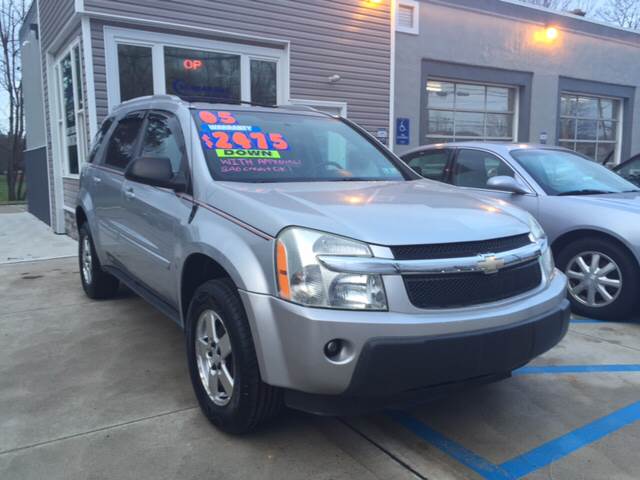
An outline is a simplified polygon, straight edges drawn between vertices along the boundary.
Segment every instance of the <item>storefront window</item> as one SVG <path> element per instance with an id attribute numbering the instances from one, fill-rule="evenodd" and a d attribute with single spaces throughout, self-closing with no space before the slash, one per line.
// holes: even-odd
<path id="1" fill-rule="evenodd" d="M 563 93 L 561 97 L 560 110 L 560 124 L 559 145 L 578 152 L 600 163 L 605 162 L 615 162 L 618 149 L 618 136 L 620 109 L 620 101 L 614 99 L 585 96 Z"/>
<path id="2" fill-rule="evenodd" d="M 152 48 L 143 46 L 120 44 L 118 46 L 118 60 L 120 87 L 120 92 L 121 102 L 142 96 L 153 95 L 154 91 L 153 78 L 152 55 Z"/>
<path id="3" fill-rule="evenodd" d="M 258 60 L 251 60 L 251 97 L 253 102 L 262 105 L 277 105 L 277 62 Z"/>
<path id="4" fill-rule="evenodd" d="M 172 47 L 164 47 L 166 92 L 190 100 L 229 101 L 236 102 L 241 99 L 241 66 L 240 55 L 227 54 Z"/>
<path id="5" fill-rule="evenodd" d="M 429 80 L 426 87 L 427 93 L 427 128 L 426 143 L 441 143 L 462 140 L 477 140 L 510 142 L 515 140 L 514 123 L 516 92 L 514 88 L 473 84 L 436 80 Z"/>

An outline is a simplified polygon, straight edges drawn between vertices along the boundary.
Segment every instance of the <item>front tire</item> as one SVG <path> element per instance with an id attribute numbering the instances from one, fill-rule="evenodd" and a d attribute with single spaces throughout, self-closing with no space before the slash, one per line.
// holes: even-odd
<path id="1" fill-rule="evenodd" d="M 281 391 L 262 382 L 250 329 L 244 309 L 235 287 L 229 280 L 210 280 L 197 289 L 190 304 L 186 321 L 187 359 L 192 383 L 199 404 L 206 417 L 220 429 L 229 433 L 238 434 L 249 432 L 268 419 L 276 415 L 282 406 Z"/>
<path id="2" fill-rule="evenodd" d="M 586 317 L 607 320 L 622 320 L 629 319 L 637 304 L 637 293 L 640 286 L 640 272 L 636 260 L 623 248 L 612 241 L 593 237 L 576 241 L 565 247 L 558 255 L 558 266 L 567 275 L 569 282 L 569 298 L 574 312 Z"/>
<path id="3" fill-rule="evenodd" d="M 119 287 L 119 281 L 114 277 L 103 270 L 96 252 L 95 248 L 88 225 L 85 223 L 79 227 L 79 264 L 81 280 L 83 289 L 88 297 L 92 299 L 108 299 L 115 296 Z"/>

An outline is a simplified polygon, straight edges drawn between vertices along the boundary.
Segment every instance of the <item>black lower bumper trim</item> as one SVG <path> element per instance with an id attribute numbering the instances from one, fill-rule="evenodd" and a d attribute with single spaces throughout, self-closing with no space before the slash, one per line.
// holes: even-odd
<path id="1" fill-rule="evenodd" d="M 290 407 L 318 414 L 335 415 L 362 413 L 392 406 L 403 406 L 422 403 L 466 387 L 487 383 L 509 377 L 510 373 L 551 348 L 561 341 L 568 329 L 570 313 L 568 300 L 564 300 L 560 306 L 551 312 L 514 325 L 479 331 L 425 338 L 379 338 L 370 340 L 363 348 L 350 385 L 342 395 L 317 395 L 291 390 L 285 391 L 285 401 Z"/>

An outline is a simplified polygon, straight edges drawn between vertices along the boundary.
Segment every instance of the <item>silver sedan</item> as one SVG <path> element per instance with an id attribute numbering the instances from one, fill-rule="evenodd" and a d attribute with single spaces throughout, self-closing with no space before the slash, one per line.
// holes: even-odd
<path id="1" fill-rule="evenodd" d="M 411 167 L 426 178 L 454 185 L 512 203 L 532 213 L 539 221 L 549 236 L 558 265 L 569 277 L 569 295 L 574 311 L 585 316 L 603 319 L 627 319 L 637 309 L 640 292 L 640 191 L 637 186 L 597 164 L 574 152 L 560 148 L 538 145 L 465 142 L 424 146 L 405 153 L 402 157 Z"/>

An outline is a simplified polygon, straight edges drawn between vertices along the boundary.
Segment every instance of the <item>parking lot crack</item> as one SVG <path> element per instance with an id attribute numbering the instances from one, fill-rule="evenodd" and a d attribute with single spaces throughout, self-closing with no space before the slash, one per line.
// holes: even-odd
<path id="1" fill-rule="evenodd" d="M 64 441 L 114 429 L 163 417 L 191 410 L 197 409 L 199 406 L 191 406 L 183 408 L 157 414 L 107 426 L 63 436 L 56 438 L 44 441 L 22 446 L 6 450 L 0 452 L 0 456 L 2 456 L 15 453 Z"/>
<path id="2" fill-rule="evenodd" d="M 429 480 L 429 478 L 425 476 L 418 471 L 406 462 L 369 436 L 352 425 L 342 418 L 337 418 L 340 422 L 356 434 L 382 452 L 399 465 L 407 470 L 420 480 Z"/>
<path id="3" fill-rule="evenodd" d="M 613 345 L 621 347 L 632 350 L 640 353 L 640 349 L 637 348 L 632 346 L 626 345 L 622 343 L 609 340 L 605 338 L 595 335 L 582 332 L 574 331 L 571 332 L 582 336 L 591 338 L 599 340 L 607 343 Z"/>

